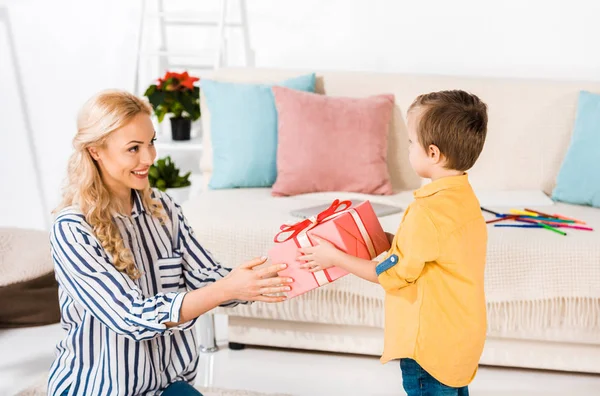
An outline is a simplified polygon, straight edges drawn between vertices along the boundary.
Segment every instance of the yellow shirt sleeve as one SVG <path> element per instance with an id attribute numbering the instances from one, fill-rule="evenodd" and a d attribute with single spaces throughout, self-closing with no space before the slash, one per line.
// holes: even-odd
<path id="1" fill-rule="evenodd" d="M 438 231 L 429 214 L 428 210 L 417 204 L 413 203 L 408 209 L 395 237 L 386 259 L 379 264 L 376 268 L 379 282 L 386 292 L 391 292 L 405 287 L 415 282 L 421 274 L 426 263 L 434 261 L 439 257 L 439 240 Z"/>

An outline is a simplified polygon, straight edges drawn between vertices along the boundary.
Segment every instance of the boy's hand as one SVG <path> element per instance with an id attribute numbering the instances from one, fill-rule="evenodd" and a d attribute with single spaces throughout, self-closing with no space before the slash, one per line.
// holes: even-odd
<path id="1" fill-rule="evenodd" d="M 332 244 L 325 240 L 315 236 L 311 237 L 317 242 L 316 246 L 301 248 L 298 251 L 303 254 L 298 257 L 298 261 L 304 261 L 307 262 L 299 267 L 307 270 L 308 268 L 310 272 L 314 272 L 336 266 L 343 257 L 345 253 L 338 249 Z"/>

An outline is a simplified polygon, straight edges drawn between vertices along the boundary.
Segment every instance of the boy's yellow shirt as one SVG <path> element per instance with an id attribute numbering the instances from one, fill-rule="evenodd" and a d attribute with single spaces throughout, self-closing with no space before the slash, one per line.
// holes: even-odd
<path id="1" fill-rule="evenodd" d="M 477 199 L 466 175 L 440 178 L 414 192 L 415 201 L 408 207 L 385 260 L 377 266 L 378 279 L 385 291 L 385 326 L 384 351 L 381 360 L 383 364 L 393 359 L 408 358 L 416 360 L 428 373 L 447 386 L 460 387 L 468 385 L 475 376 L 486 337 L 486 308 L 484 290 L 484 273 L 487 243 L 487 228 Z"/>

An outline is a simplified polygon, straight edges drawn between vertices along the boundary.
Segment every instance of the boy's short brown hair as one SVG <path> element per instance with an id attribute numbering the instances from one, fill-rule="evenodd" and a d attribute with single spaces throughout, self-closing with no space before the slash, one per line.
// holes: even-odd
<path id="1" fill-rule="evenodd" d="M 417 132 L 419 143 L 426 149 L 431 145 L 437 146 L 446 160 L 445 167 L 452 170 L 466 171 L 474 165 L 483 148 L 487 131 L 487 105 L 476 96 L 461 90 L 452 90 L 428 93 L 417 97 L 409 108 L 409 112 L 416 108 L 421 110 L 420 117 L 418 121 Z"/>

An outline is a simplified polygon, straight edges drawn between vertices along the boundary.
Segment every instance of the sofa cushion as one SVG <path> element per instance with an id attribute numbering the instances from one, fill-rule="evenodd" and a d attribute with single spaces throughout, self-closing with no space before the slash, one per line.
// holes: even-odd
<path id="1" fill-rule="evenodd" d="M 212 144 L 213 171 L 209 186 L 213 189 L 244 187 L 269 187 L 274 183 L 276 176 L 277 114 L 270 84 L 244 84 L 224 82 L 202 79 L 201 86 L 210 114 L 210 140 Z M 283 81 L 279 84 L 294 89 L 315 92 L 315 73 Z"/>
<path id="2" fill-rule="evenodd" d="M 55 323 L 60 320 L 60 313 L 58 299 L 58 286 L 53 269 L 53 264 L 50 253 L 49 237 L 47 232 L 43 231 L 13 228 L 0 228 L 0 328 L 6 328 L 35 326 Z"/>
<path id="3" fill-rule="evenodd" d="M 414 90 L 409 93 L 405 89 L 411 89 L 395 80 L 390 86 L 389 76 L 380 74 L 368 75 L 368 84 L 363 83 L 364 75 L 350 72 L 317 72 L 315 92 L 332 96 L 365 97 L 376 95 L 382 92 L 391 92 L 390 87 L 397 87 L 393 90 L 396 100 L 388 140 L 388 164 L 392 185 L 395 192 L 419 187 L 419 178 L 411 169 L 406 153 L 408 147 L 406 125 L 403 113 L 416 95 L 423 92 Z M 207 74 L 211 78 L 219 81 L 256 84 L 261 83 L 273 85 L 298 75 L 300 71 L 290 70 L 278 70 L 263 68 L 248 69 L 224 68 Z M 200 103 L 202 112 L 202 154 L 200 160 L 200 168 L 202 175 L 199 181 L 203 189 L 207 188 L 213 173 L 213 149 L 211 139 L 211 113 L 208 107 L 205 94 L 201 89 Z M 402 97 L 402 101 L 397 100 Z"/>
<path id="4" fill-rule="evenodd" d="M 281 196 L 324 191 L 346 191 L 382 195 L 388 195 L 393 192 L 387 163 L 388 131 L 393 109 L 393 95 L 383 95 L 361 98 L 334 97 L 297 91 L 281 87 L 273 87 L 278 115 L 277 179 L 273 187 L 273 195 Z"/>
<path id="5" fill-rule="evenodd" d="M 557 178 L 557 184 L 553 191 L 553 198 L 560 201 L 600 207 L 600 161 L 598 161 L 598 152 L 600 148 L 600 95 L 588 92 L 583 90 L 579 96 L 577 112 L 574 129 L 570 144 Z"/>

